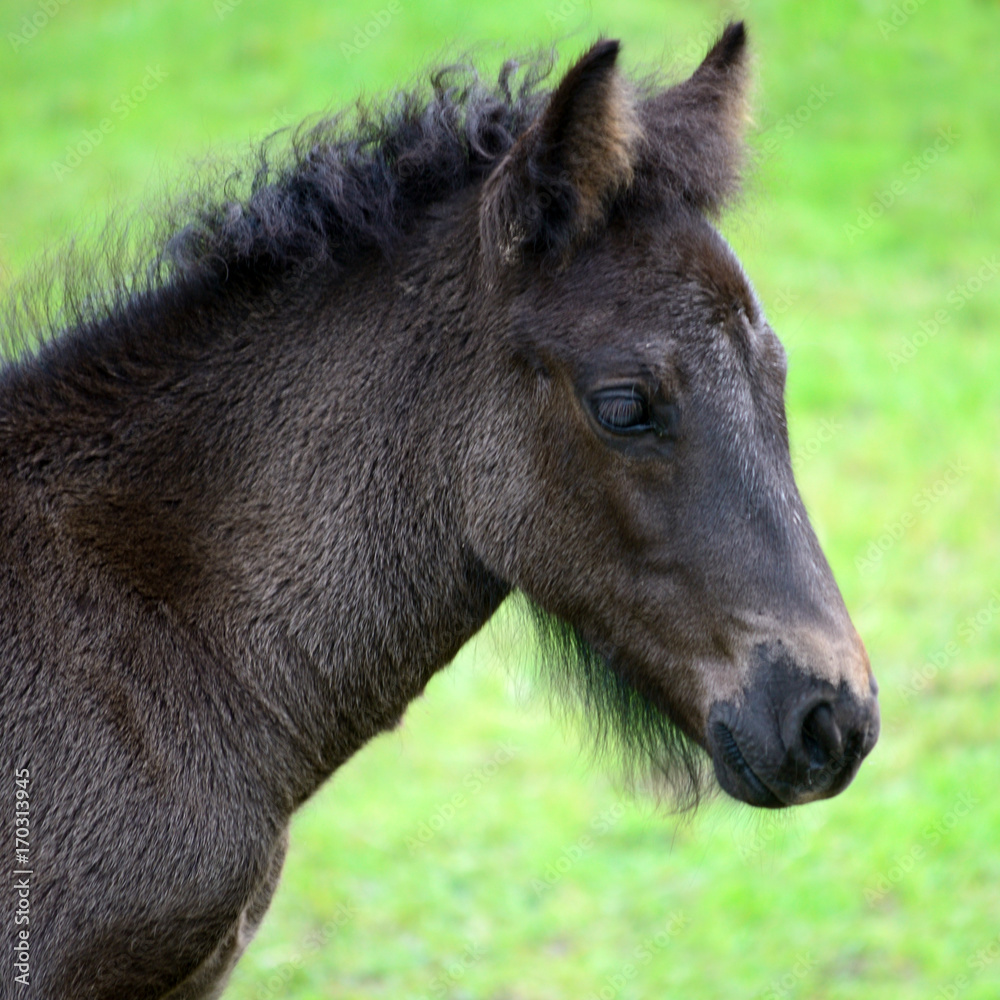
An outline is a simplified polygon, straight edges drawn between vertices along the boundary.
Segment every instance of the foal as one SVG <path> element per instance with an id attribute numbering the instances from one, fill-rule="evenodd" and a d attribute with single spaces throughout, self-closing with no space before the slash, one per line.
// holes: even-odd
<path id="1" fill-rule="evenodd" d="M 279 875 L 291 813 L 369 738 L 397 722 L 408 704 L 514 590 L 527 596 L 593 712 L 667 777 L 705 751 L 725 791 L 754 806 L 779 807 L 837 794 L 878 738 L 876 683 L 793 483 L 784 412 L 785 355 L 733 253 L 708 221 L 738 184 L 744 93 L 744 27 L 731 25 L 688 81 L 656 92 L 630 85 L 616 72 L 617 42 L 598 41 L 549 93 L 505 67 L 495 91 L 442 73 L 427 100 L 410 94 L 344 128 L 328 121 L 301 138 L 285 166 L 262 164 L 247 198 L 205 210 L 163 244 L 145 282 L 83 299 L 70 325 L 0 373 L 0 748 L 5 776 L 18 775 L 23 878 L 7 908 L 26 920 L 4 931 L 19 963 L 0 978 L 0 995 L 54 998 L 214 998 L 265 912 Z M 7 808 L 2 839 L 16 842 Z"/>

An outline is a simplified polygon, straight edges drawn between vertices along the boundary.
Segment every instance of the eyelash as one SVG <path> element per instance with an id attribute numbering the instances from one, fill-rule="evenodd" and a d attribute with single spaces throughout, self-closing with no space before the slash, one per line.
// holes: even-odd
<path id="1" fill-rule="evenodd" d="M 648 402 L 642 394 L 633 387 L 605 390 L 594 396 L 594 411 L 597 421 L 605 428 L 615 433 L 641 433 L 652 429 L 653 425 Z"/>

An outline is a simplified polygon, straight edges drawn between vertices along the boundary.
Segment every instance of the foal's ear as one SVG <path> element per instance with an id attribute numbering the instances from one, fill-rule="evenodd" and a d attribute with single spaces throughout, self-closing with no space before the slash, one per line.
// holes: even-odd
<path id="1" fill-rule="evenodd" d="M 660 173 L 669 186 L 690 203 L 709 212 L 717 211 L 739 185 L 744 147 L 744 134 L 748 123 L 746 34 L 744 23 L 730 23 L 689 79 L 658 94 L 641 105 L 640 114 L 647 141 L 644 158 L 649 157 L 649 168 Z"/>
<path id="2" fill-rule="evenodd" d="M 517 259 L 524 251 L 561 255 L 604 220 L 608 202 L 632 180 L 634 154 L 641 133 L 636 111 L 627 89 L 615 66 L 620 46 L 616 40 L 599 40 L 567 73 L 534 123 L 528 128 L 486 181 L 480 204 L 480 236 L 486 260 L 496 263 Z"/>

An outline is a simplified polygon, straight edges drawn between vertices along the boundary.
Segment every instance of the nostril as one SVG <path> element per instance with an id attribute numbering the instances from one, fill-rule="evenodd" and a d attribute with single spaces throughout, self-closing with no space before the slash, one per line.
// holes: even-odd
<path id="1" fill-rule="evenodd" d="M 808 761 L 813 767 L 822 768 L 840 759 L 844 750 L 842 733 L 836 722 L 832 706 L 824 701 L 811 710 L 803 721 L 802 732 L 802 742 Z"/>

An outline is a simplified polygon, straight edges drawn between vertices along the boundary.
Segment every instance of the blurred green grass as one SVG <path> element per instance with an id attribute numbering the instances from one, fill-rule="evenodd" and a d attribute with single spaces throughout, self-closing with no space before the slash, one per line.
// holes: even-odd
<path id="1" fill-rule="evenodd" d="M 235 974 L 227 998 L 482 997 L 497 1000 L 610 997 L 994 998 L 1000 994 L 1000 807 L 997 803 L 1000 627 L 1000 310 L 998 165 L 1000 154 L 1000 7 L 994 2 L 906 5 L 876 0 L 825 6 L 749 0 L 734 7 L 748 22 L 757 61 L 755 164 L 744 203 L 723 222 L 790 353 L 788 408 L 799 485 L 882 684 L 883 739 L 851 788 L 840 798 L 775 817 L 719 801 L 680 821 L 622 793 L 503 666 L 514 657 L 489 633 L 466 649 L 411 708 L 402 727 L 366 748 L 297 816 L 283 882 L 265 925 Z M 7 284 L 39 253 L 118 203 L 135 203 L 198 157 L 235 148 L 281 125 L 407 80 L 422 66 L 476 45 L 486 63 L 556 40 L 567 59 L 601 31 L 623 38 L 626 65 L 691 68 L 728 11 L 719 4 L 645 0 L 492 5 L 204 0 L 170 3 L 6 0 L 0 20 L 0 283 Z M 68 172 L 57 169 L 105 118 L 114 126 Z M 356 41 L 373 20 L 379 29 L 363 48 Z"/>

